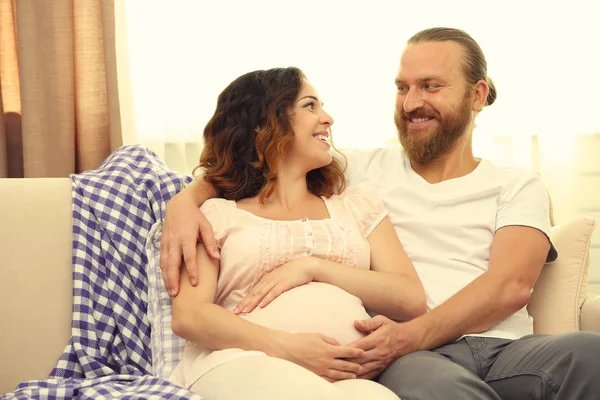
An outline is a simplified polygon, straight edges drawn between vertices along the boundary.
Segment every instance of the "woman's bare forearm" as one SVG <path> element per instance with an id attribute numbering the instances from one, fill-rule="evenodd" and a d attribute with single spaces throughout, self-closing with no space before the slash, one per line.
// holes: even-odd
<path id="1" fill-rule="evenodd" d="M 332 284 L 339 287 L 361 299 L 366 308 L 395 320 L 408 320 L 423 314 L 426 310 L 422 300 L 421 288 L 409 279 L 401 274 L 382 272 L 351 267 L 325 260 L 317 259 L 313 271 L 313 276 L 316 281 Z"/>
<path id="2" fill-rule="evenodd" d="M 269 355 L 277 357 L 281 356 L 280 344 L 285 336 L 284 332 L 271 329 L 249 322 L 235 314 L 213 303 L 204 303 L 200 305 L 196 304 L 183 305 L 188 309 L 179 311 L 179 318 L 175 309 L 173 315 L 173 330 L 175 334 L 191 342 L 206 348 L 218 350 L 232 348 L 261 351 Z"/>

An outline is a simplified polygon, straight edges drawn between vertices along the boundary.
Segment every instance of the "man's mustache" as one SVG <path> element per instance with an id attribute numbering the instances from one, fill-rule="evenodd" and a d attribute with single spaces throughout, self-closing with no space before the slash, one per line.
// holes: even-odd
<path id="1" fill-rule="evenodd" d="M 439 113 L 429 107 L 427 108 L 421 107 L 423 108 L 416 109 L 410 112 L 405 112 L 403 109 L 400 116 L 404 120 L 408 120 L 422 118 L 430 118 L 439 119 Z"/>

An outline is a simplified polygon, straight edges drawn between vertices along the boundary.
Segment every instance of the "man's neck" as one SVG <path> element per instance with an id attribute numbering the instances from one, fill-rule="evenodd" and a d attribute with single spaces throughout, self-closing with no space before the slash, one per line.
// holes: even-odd
<path id="1" fill-rule="evenodd" d="M 461 177 L 469 174 L 474 171 L 479 164 L 480 160 L 474 157 L 470 140 L 463 142 L 459 141 L 449 152 L 435 159 L 425 163 L 421 163 L 411 160 L 410 161 L 412 169 L 425 180 L 433 185 L 444 181 Z"/>

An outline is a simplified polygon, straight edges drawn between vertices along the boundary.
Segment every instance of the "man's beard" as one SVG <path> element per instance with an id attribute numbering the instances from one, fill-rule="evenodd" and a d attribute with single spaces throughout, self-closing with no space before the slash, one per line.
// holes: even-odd
<path id="1" fill-rule="evenodd" d="M 471 96 L 465 96 L 464 100 L 456 112 L 443 119 L 438 112 L 427 106 L 420 108 L 408 113 L 402 110 L 400 116 L 396 110 L 394 119 L 398 132 L 398 136 L 401 144 L 411 161 L 417 162 L 423 164 L 436 159 L 449 152 L 458 139 L 465 133 L 466 129 L 471 121 Z M 414 118 L 435 118 L 440 126 L 429 134 L 421 135 L 416 132 L 408 133 L 408 127 L 409 121 Z"/>

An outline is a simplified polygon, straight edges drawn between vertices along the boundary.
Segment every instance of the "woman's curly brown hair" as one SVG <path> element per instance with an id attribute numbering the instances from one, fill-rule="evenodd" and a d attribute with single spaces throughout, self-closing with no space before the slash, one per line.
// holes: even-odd
<path id="1" fill-rule="evenodd" d="M 218 97 L 216 111 L 204 129 L 204 147 L 200 159 L 200 165 L 193 170 L 200 168 L 204 170 L 206 180 L 221 191 L 223 198 L 230 200 L 238 200 L 260 194 L 259 200 L 262 204 L 273 192 L 280 160 L 284 157 L 286 147 L 294 135 L 290 122 L 289 110 L 294 104 L 302 86 L 305 76 L 300 69 L 293 67 L 254 71 L 240 76 L 225 88 Z M 338 160 L 334 158 L 329 165 L 310 171 L 307 175 L 308 190 L 315 195 L 328 197 L 336 193 L 341 193 L 345 187 L 344 170 Z"/>

